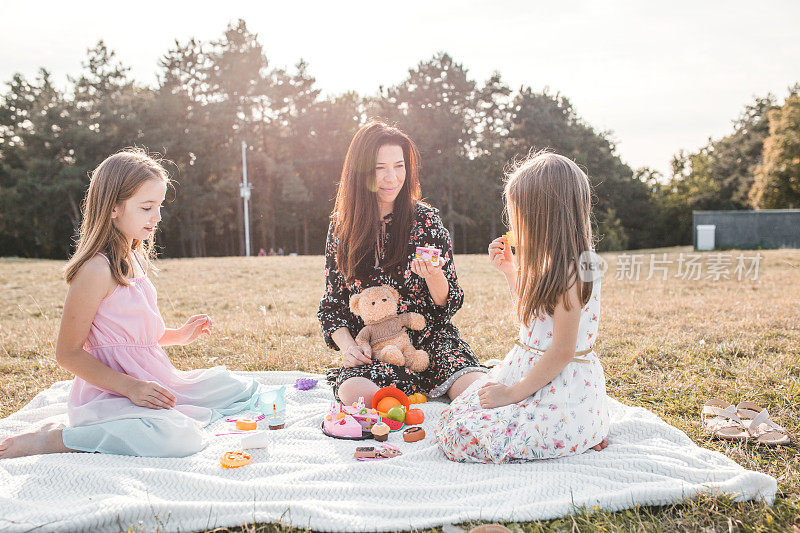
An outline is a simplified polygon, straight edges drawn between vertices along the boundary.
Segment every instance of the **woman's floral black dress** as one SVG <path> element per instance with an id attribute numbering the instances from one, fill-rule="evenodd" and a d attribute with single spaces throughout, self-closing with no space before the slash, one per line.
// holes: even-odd
<path id="1" fill-rule="evenodd" d="M 338 400 L 338 386 L 347 379 L 358 376 L 369 379 L 381 387 L 394 384 L 407 394 L 421 392 L 432 398 L 445 394 L 455 380 L 463 374 L 473 371 L 485 372 L 489 369 L 480 364 L 469 346 L 460 336 L 458 330 L 451 322 L 451 318 L 462 305 L 464 294 L 458 282 L 453 260 L 451 239 L 438 214 L 438 210 L 423 204 L 417 204 L 415 221 L 412 226 L 408 249 L 409 257 L 401 276 L 391 276 L 380 267 L 374 267 L 367 283 L 356 282 L 349 287 L 336 267 L 337 241 L 333 234 L 333 223 L 329 229 L 326 246 L 326 291 L 319 305 L 318 316 L 326 342 L 332 349 L 338 349 L 331 337 L 332 333 L 342 327 L 347 327 L 354 338 L 365 324 L 358 316 L 352 314 L 349 308 L 349 297 L 368 287 L 384 284 L 397 288 L 401 298 L 398 312 L 416 312 L 425 316 L 426 326 L 422 331 L 407 331 L 414 346 L 427 351 L 430 358 L 430 365 L 424 372 L 416 373 L 403 367 L 377 361 L 370 364 L 348 368 L 342 367 L 328 370 L 327 377 Z M 434 303 L 424 279 L 411 271 L 411 263 L 417 246 L 426 245 L 440 249 L 445 262 L 443 272 L 448 282 L 449 290 L 446 302 L 442 307 Z M 385 246 L 392 229 L 391 215 L 386 215 L 386 232 L 381 241 L 381 247 Z"/>

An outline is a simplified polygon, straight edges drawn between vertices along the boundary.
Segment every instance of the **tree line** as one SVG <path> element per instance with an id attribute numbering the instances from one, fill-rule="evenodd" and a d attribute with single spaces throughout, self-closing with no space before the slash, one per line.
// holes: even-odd
<path id="1" fill-rule="evenodd" d="M 338 178 L 349 141 L 360 126 L 374 116 L 398 125 L 416 141 L 422 156 L 421 178 L 424 198 L 440 210 L 458 253 L 483 253 L 489 240 L 505 232 L 502 210 L 503 171 L 510 162 L 534 149 L 550 148 L 575 160 L 588 172 L 595 194 L 594 216 L 601 251 L 691 243 L 691 209 L 715 209 L 800 206 L 797 133 L 800 129 L 800 102 L 796 85 L 782 106 L 771 94 L 750 104 L 734 124 L 734 132 L 692 153 L 677 153 L 669 179 L 646 168 L 634 170 L 620 159 L 610 133 L 597 130 L 581 118 L 566 96 L 546 89 L 538 93 L 526 85 L 512 90 L 497 72 L 481 83 L 471 78 L 466 68 L 443 51 L 411 68 L 403 81 L 367 97 L 353 92 L 323 97 L 304 60 L 289 69 L 272 67 L 257 37 L 242 20 L 230 24 L 219 40 L 177 42 L 161 57 L 156 86 L 138 84 L 102 41 L 88 52 L 82 71 L 62 91 L 43 67 L 32 81 L 17 73 L 9 82 L 0 102 L 0 254 L 63 259 L 71 253 L 89 173 L 106 156 L 133 144 L 164 154 L 178 200 L 166 204 L 158 240 L 162 254 L 171 258 L 244 254 L 243 209 L 238 186 L 241 176 L 241 141 L 247 144 L 248 177 L 253 186 L 250 211 L 252 247 L 307 254 L 321 253 Z"/>

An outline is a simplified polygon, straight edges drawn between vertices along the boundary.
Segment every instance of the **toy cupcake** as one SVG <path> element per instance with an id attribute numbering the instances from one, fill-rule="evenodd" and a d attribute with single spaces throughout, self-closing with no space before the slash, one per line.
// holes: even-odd
<path id="1" fill-rule="evenodd" d="M 388 435 L 390 431 L 389 427 L 386 423 L 382 422 L 378 422 L 372 426 L 371 431 L 373 435 L 374 439 L 380 442 L 384 442 L 388 439 Z"/>
<path id="2" fill-rule="evenodd" d="M 273 406 L 273 417 L 270 417 L 268 422 L 270 430 L 276 430 L 284 428 L 285 424 L 283 417 L 278 415 L 275 406 Z"/>

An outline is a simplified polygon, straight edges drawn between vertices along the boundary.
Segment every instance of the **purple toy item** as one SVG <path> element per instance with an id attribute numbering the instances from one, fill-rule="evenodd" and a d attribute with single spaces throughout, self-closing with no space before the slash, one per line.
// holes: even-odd
<path id="1" fill-rule="evenodd" d="M 309 390 L 315 387 L 318 382 L 318 380 L 311 378 L 298 378 L 295 383 L 294 387 L 299 390 Z"/>

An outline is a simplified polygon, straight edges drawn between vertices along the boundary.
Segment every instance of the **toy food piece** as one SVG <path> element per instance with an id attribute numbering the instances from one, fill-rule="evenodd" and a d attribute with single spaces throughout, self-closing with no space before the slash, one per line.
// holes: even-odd
<path id="1" fill-rule="evenodd" d="M 269 420 L 269 426 L 270 430 L 284 429 L 284 421 L 283 417 L 277 414 L 277 410 L 275 405 L 273 405 L 273 416 Z"/>
<path id="2" fill-rule="evenodd" d="M 243 451 L 229 451 L 220 457 L 220 463 L 223 468 L 237 468 L 251 463 L 251 455 Z"/>
<path id="3" fill-rule="evenodd" d="M 503 235 L 506 239 L 509 246 L 516 247 L 517 245 L 516 241 L 512 232 L 510 231 Z"/>
<path id="4" fill-rule="evenodd" d="M 419 404 L 424 403 L 428 400 L 427 399 L 425 395 L 421 393 L 415 393 L 409 396 L 408 395 L 409 402 L 412 404 Z"/>
<path id="5" fill-rule="evenodd" d="M 294 387 L 299 390 L 306 391 L 304 390 L 309 390 L 315 387 L 318 382 L 318 380 L 311 378 L 297 378 Z"/>
<path id="6" fill-rule="evenodd" d="M 388 413 L 389 410 L 397 406 L 401 405 L 400 400 L 394 397 L 390 396 L 382 399 L 377 403 L 376 408 L 378 412 L 384 413 Z"/>
<path id="7" fill-rule="evenodd" d="M 426 246 L 421 247 L 417 246 L 415 252 L 415 259 L 429 260 L 433 266 L 439 266 L 440 260 L 441 250 L 434 247 Z"/>
<path id="8" fill-rule="evenodd" d="M 363 437 L 363 429 L 361 424 L 351 415 L 344 412 L 341 404 L 332 402 L 328 413 L 324 418 L 322 425 L 323 433 L 334 438 L 338 438 L 359 439 Z"/>
<path id="9" fill-rule="evenodd" d="M 389 426 L 391 431 L 397 431 L 403 428 L 404 424 L 403 422 L 398 421 L 384 417 L 380 420 Z"/>
<path id="10" fill-rule="evenodd" d="M 360 461 L 367 461 L 387 459 L 402 455 L 402 452 L 397 447 L 387 444 L 385 444 L 380 450 L 371 446 L 357 447 L 353 457 Z"/>
<path id="11" fill-rule="evenodd" d="M 257 429 L 257 421 L 254 419 L 243 418 L 236 421 L 236 429 L 239 430 L 249 431 Z"/>
<path id="12" fill-rule="evenodd" d="M 416 442 L 425 438 L 425 432 L 423 428 L 417 426 L 408 428 L 403 432 L 403 438 L 405 442 Z"/>
<path id="13" fill-rule="evenodd" d="M 381 451 L 381 455 L 385 458 L 391 458 L 396 457 L 402 455 L 402 452 L 396 447 L 390 444 L 384 444 Z"/>
<path id="14" fill-rule="evenodd" d="M 266 431 L 257 431 L 244 435 L 241 439 L 241 447 L 244 449 L 262 449 L 267 448 L 268 442 L 269 440 Z"/>
<path id="15" fill-rule="evenodd" d="M 406 413 L 405 420 L 405 425 L 416 425 L 424 423 L 424 412 L 420 409 L 411 409 Z"/>
<path id="16" fill-rule="evenodd" d="M 392 407 L 387 413 L 386 417 L 393 420 L 400 422 L 404 422 L 406 414 L 406 410 L 403 406 L 399 405 L 398 406 Z"/>
<path id="17" fill-rule="evenodd" d="M 371 429 L 374 439 L 380 442 L 384 442 L 388 439 L 388 435 L 391 430 L 387 424 L 383 422 L 379 422 L 374 425 Z"/>

